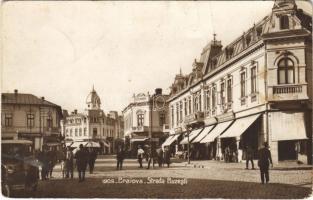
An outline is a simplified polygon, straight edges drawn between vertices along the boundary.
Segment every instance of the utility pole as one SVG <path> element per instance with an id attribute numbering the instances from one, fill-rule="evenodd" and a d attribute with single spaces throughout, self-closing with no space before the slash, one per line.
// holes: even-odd
<path id="1" fill-rule="evenodd" d="M 152 129 L 153 121 L 152 123 L 153 114 L 152 116 L 153 108 L 153 94 L 152 97 L 149 97 L 149 107 L 150 111 L 149 116 L 149 138 L 150 148 L 152 148 Z"/>

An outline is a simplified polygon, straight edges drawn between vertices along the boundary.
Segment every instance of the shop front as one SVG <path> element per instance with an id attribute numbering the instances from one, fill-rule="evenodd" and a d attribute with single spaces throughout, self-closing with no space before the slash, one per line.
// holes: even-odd
<path id="1" fill-rule="evenodd" d="M 283 111 L 285 112 L 279 111 L 281 112 L 272 112 L 269 114 L 270 120 L 269 126 L 270 138 L 271 141 L 270 146 L 272 150 L 272 156 L 274 160 L 279 161 L 293 160 L 302 162 L 307 164 L 308 160 L 308 147 L 307 145 L 309 141 L 309 136 L 306 130 L 306 124 L 305 113 L 303 112 Z"/>

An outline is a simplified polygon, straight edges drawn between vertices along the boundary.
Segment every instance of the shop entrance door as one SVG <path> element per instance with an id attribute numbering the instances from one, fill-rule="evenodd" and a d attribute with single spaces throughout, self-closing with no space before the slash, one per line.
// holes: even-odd
<path id="1" fill-rule="evenodd" d="M 279 141 L 278 144 L 278 157 L 279 161 L 288 160 L 296 160 L 297 158 L 297 154 L 295 146 L 296 141 L 290 140 L 292 141 Z"/>

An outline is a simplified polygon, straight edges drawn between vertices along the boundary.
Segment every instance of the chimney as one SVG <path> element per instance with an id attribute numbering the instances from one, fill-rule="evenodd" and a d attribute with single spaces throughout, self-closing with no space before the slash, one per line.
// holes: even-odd
<path id="1" fill-rule="evenodd" d="M 42 99 L 44 102 L 45 98 L 46 97 L 41 97 L 41 101 Z"/>
<path id="2" fill-rule="evenodd" d="M 162 88 L 156 88 L 155 91 L 155 95 L 162 95 Z"/>
<path id="3" fill-rule="evenodd" d="M 75 109 L 74 112 L 74 114 L 77 114 L 77 109 Z"/>
<path id="4" fill-rule="evenodd" d="M 14 94 L 18 94 L 18 90 L 16 89 L 14 89 Z"/>

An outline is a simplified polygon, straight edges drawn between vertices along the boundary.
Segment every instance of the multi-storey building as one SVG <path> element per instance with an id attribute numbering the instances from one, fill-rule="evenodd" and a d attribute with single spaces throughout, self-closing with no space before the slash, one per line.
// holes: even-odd
<path id="1" fill-rule="evenodd" d="M 168 124 L 168 106 L 166 102 L 169 95 L 162 94 L 162 89 L 156 89 L 155 93 L 156 94 L 152 95 L 141 93 L 133 96 L 132 101 L 123 111 L 124 123 L 124 134 L 127 147 L 131 154 L 135 156 L 138 145 L 150 144 L 152 141 L 156 146 L 160 146 L 163 142 L 168 133 L 169 129 Z"/>
<path id="2" fill-rule="evenodd" d="M 188 136 L 192 148 L 202 152 L 204 156 L 218 159 L 223 157 L 224 147 L 229 146 L 238 152 L 239 160 L 245 157 L 245 148 L 248 144 L 253 147 L 256 153 L 264 141 L 269 142 L 274 162 L 285 160 L 298 160 L 311 163 L 312 113 L 312 23 L 311 16 L 298 8 L 294 0 L 286 0 L 284 1 L 275 1 L 272 12 L 222 49 L 221 41 L 214 39 L 204 47 L 199 61 L 194 60 L 192 72 L 187 75 L 178 74 L 171 88 L 171 92 L 169 100 L 170 127 L 173 133 L 165 144 L 170 145 L 182 133 L 186 132 L 186 126 L 194 128 Z M 186 138 L 176 144 L 181 145 L 188 144 Z"/>
<path id="3" fill-rule="evenodd" d="M 60 120 L 62 119 L 62 111 L 61 107 L 55 104 L 48 101 L 43 97 L 39 98 L 32 94 L 18 93 L 18 90 L 14 90 L 14 93 L 2 93 L 1 100 L 1 140 L 10 139 L 23 139 L 32 140 L 35 150 L 40 150 L 44 144 L 60 142 L 61 138 Z"/>
<path id="4" fill-rule="evenodd" d="M 97 93 L 93 88 L 86 100 L 87 108 L 83 113 L 78 113 L 76 109 L 69 115 L 65 116 L 61 123 L 62 125 L 62 133 L 67 141 L 71 141 L 75 143 L 90 141 L 99 142 L 101 149 L 103 153 L 110 153 L 114 152 L 114 146 L 115 140 L 121 137 L 123 131 L 121 127 L 123 124 L 122 117 L 118 115 L 117 111 L 111 111 L 106 115 L 101 108 L 101 101 Z"/>

